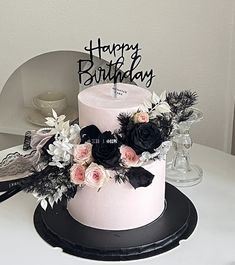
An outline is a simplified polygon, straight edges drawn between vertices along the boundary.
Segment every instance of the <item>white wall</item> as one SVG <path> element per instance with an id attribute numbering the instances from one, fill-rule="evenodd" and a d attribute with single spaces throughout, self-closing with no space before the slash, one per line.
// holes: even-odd
<path id="1" fill-rule="evenodd" d="M 39 1 L 25 0 L 18 1 L 0 0 L 0 90 L 17 67 L 29 59 L 43 53 L 59 50 L 83 51 L 83 47 L 88 44 L 88 40 L 101 37 L 104 43 L 118 42 L 141 43 L 143 59 L 142 69 L 155 68 L 156 76 L 153 86 L 159 92 L 166 89 L 171 90 L 192 89 L 198 92 L 200 99 L 199 107 L 203 110 L 205 117 L 204 121 L 195 126 L 193 131 L 195 141 L 204 144 L 223 150 L 229 151 L 231 145 L 232 129 L 232 113 L 234 97 L 234 52 L 233 48 L 235 41 L 232 34 L 234 27 L 233 17 L 234 13 L 234 0 L 223 1 L 219 0 L 145 0 L 103 0 L 99 1 L 87 0 L 43 0 Z"/>

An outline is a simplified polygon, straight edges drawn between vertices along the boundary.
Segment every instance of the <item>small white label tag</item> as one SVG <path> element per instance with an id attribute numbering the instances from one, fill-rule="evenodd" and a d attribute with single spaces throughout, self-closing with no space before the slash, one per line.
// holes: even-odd
<path id="1" fill-rule="evenodd" d="M 113 97 L 116 98 L 121 98 L 125 96 L 125 94 L 126 96 L 128 92 L 126 90 L 117 88 L 117 84 L 114 84 L 113 88 L 112 86 L 113 93 Z"/>

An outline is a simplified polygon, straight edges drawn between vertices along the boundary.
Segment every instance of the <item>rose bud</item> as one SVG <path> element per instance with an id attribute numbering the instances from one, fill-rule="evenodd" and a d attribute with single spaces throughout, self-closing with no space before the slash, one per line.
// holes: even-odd
<path id="1" fill-rule="evenodd" d="M 134 123 L 145 123 L 149 122 L 149 116 L 147 112 L 137 112 L 136 114 L 135 112 L 133 119 L 134 117 Z"/>

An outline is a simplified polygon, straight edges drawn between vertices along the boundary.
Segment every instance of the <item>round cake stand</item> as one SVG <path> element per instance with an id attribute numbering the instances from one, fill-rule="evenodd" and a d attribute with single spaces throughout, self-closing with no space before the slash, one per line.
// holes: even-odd
<path id="1" fill-rule="evenodd" d="M 134 229 L 117 231 L 113 230 L 104 230 L 92 228 L 81 224 L 73 219 L 69 214 L 66 208 L 66 202 L 59 203 L 52 209 L 48 207 L 45 212 L 39 205 L 36 209 L 34 216 L 34 224 L 37 231 L 42 238 L 48 243 L 54 247 L 59 247 L 66 253 L 80 257 L 97 260 L 112 261 L 131 260 L 144 258 L 160 254 L 178 246 L 180 241 L 188 238 L 195 228 L 197 221 L 197 215 L 195 207 L 189 199 L 175 187 L 167 183 L 166 186 L 166 206 L 164 212 L 159 218 L 147 225 Z"/>

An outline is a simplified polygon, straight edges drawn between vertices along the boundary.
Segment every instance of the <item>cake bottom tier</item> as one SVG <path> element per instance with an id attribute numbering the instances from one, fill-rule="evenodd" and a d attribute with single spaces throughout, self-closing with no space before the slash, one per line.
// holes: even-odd
<path id="1" fill-rule="evenodd" d="M 121 183 L 116 183 L 114 177 L 102 187 L 100 191 L 86 186 L 82 189 L 78 190 L 74 198 L 68 201 L 68 211 L 73 218 L 79 222 L 90 227 L 109 230 L 124 230 L 131 229 L 143 226 L 157 219 L 163 212 L 165 204 L 165 160 L 156 160 L 144 166 L 143 167 L 154 175 L 152 183 L 147 187 L 141 187 L 134 189 L 129 182 Z"/>
<path id="2" fill-rule="evenodd" d="M 67 201 L 55 205 L 52 210 L 49 206 L 45 212 L 39 204 L 34 215 L 34 224 L 37 231 L 44 240 L 54 247 L 60 247 L 65 252 L 72 255 L 97 260 L 115 261 L 122 260 L 131 260 L 143 258 L 159 254 L 169 250 L 179 245 L 180 240 L 187 239 L 195 229 L 197 221 L 197 215 L 196 210 L 191 201 L 182 193 L 176 188 L 170 184 L 166 184 L 166 206 L 165 210 L 161 216 L 149 224 L 135 229 L 116 231 L 96 229 L 84 225 L 74 220 L 67 211 Z"/>

